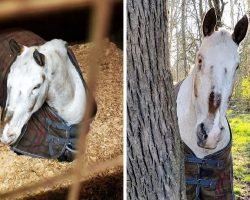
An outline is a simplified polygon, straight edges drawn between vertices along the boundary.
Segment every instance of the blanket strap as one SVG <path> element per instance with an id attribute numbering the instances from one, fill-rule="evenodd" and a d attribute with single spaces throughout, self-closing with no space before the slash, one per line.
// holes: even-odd
<path id="1" fill-rule="evenodd" d="M 60 145 L 64 145 L 65 147 L 65 151 L 63 155 L 58 159 L 61 161 L 68 160 L 68 156 L 70 159 L 70 160 L 73 159 L 73 158 L 77 152 L 75 149 L 77 140 L 78 133 L 78 129 L 79 125 L 73 125 L 69 126 L 65 124 L 67 123 L 61 122 L 56 122 L 51 120 L 47 118 L 46 120 L 47 128 L 48 126 L 47 133 L 46 142 L 48 143 L 49 149 L 49 154 L 53 157 L 55 154 L 53 147 L 55 144 Z M 50 128 L 52 128 L 61 131 L 65 133 L 65 137 L 61 137 L 54 135 L 50 133 Z"/>
<path id="2" fill-rule="evenodd" d="M 198 168 L 198 176 L 197 178 L 193 178 L 187 177 L 186 180 L 186 184 L 189 185 L 196 185 L 196 193 L 195 200 L 200 200 L 200 191 L 201 187 L 213 189 L 217 188 L 216 187 L 217 181 L 209 179 L 204 179 L 200 178 L 200 167 L 214 167 L 219 168 L 223 167 L 224 163 L 224 161 L 220 160 L 207 159 L 205 158 L 201 159 L 191 154 L 189 154 L 185 156 L 185 162 L 188 163 L 196 164 Z"/>
<path id="3" fill-rule="evenodd" d="M 77 151 L 73 149 L 73 146 L 75 146 L 77 139 L 75 138 L 60 138 L 50 134 L 48 134 L 46 139 L 46 142 L 50 143 L 49 144 L 49 152 L 52 157 L 54 154 L 53 148 L 52 145 L 55 144 L 66 144 L 66 149 L 73 153 L 76 153 Z"/>
<path id="4" fill-rule="evenodd" d="M 200 188 L 202 187 L 206 188 L 215 189 L 216 185 L 216 181 L 215 180 L 207 179 L 200 179 L 190 178 L 186 178 L 186 184 L 192 185 L 196 185 L 196 195 L 195 200 L 200 200 L 200 196 L 199 198 L 200 192 Z"/>
<path id="5" fill-rule="evenodd" d="M 202 166 L 213 167 L 223 167 L 224 163 L 224 161 L 220 160 L 207 159 L 203 158 L 204 159 L 197 158 L 197 157 L 190 154 L 188 155 L 186 155 L 185 158 L 185 162 L 191 163 L 198 164 Z"/>

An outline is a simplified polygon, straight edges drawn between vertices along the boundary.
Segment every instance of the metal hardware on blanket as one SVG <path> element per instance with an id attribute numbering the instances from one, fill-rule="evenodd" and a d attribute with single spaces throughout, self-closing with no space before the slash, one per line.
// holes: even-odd
<path id="1" fill-rule="evenodd" d="M 205 179 L 201 178 L 201 172 L 200 174 L 201 168 L 202 167 L 216 167 L 218 168 L 223 167 L 224 163 L 224 161 L 220 160 L 205 159 L 201 159 L 196 157 L 193 155 L 186 155 L 185 158 L 185 162 L 188 163 L 196 164 L 197 166 L 197 171 L 198 177 L 196 178 L 191 178 L 187 177 L 186 180 L 186 184 L 189 185 L 196 185 L 195 194 L 195 200 L 200 200 L 200 193 L 201 187 L 213 189 L 217 188 L 216 187 L 217 181 L 209 179 Z"/>
<path id="2" fill-rule="evenodd" d="M 60 161 L 73 161 L 74 157 L 77 152 L 75 149 L 77 139 L 78 127 L 77 125 L 67 126 L 65 123 L 61 122 L 55 122 L 49 119 L 46 119 L 47 128 L 48 130 L 46 140 L 47 144 L 48 142 L 49 149 L 49 153 L 51 157 L 54 157 L 55 153 L 53 149 L 54 145 L 62 145 L 65 147 L 64 148 L 62 155 L 57 159 Z M 63 131 L 66 133 L 64 137 L 60 137 L 59 135 L 55 135 L 51 133 L 53 132 L 51 128 L 61 131 Z"/>

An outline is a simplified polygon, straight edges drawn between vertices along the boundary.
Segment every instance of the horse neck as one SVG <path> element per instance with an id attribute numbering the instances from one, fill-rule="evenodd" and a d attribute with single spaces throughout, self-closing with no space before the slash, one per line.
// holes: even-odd
<path id="1" fill-rule="evenodd" d="M 195 107 L 194 104 L 193 97 L 194 93 L 193 89 L 194 73 L 192 72 L 183 82 L 178 93 L 177 100 L 177 107 L 178 117 L 180 120 L 195 121 L 197 120 Z M 194 126 L 194 123 L 188 123 L 189 128 Z"/>
<path id="2" fill-rule="evenodd" d="M 194 74 L 192 73 L 184 80 L 180 88 L 177 98 L 177 110 L 178 122 L 181 138 L 188 147 L 194 152 L 196 156 L 201 158 L 207 155 L 204 149 L 200 148 L 197 144 L 197 138 L 195 128 L 197 120 L 195 105 L 193 101 L 193 84 Z"/>
<path id="3" fill-rule="evenodd" d="M 79 123 L 81 120 L 85 111 L 86 95 L 85 88 L 81 79 L 80 75 L 73 64 L 68 60 L 66 66 L 65 63 L 60 66 L 55 66 L 54 69 L 48 71 L 54 70 L 55 75 L 51 81 L 49 86 L 47 102 L 50 107 L 54 108 L 59 116 L 63 119 L 70 125 Z"/>

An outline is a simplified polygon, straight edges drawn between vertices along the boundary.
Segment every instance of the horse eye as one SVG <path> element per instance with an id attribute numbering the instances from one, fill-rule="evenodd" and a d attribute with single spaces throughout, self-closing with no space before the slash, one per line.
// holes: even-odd
<path id="1" fill-rule="evenodd" d="M 33 90 L 37 89 L 42 85 L 40 84 L 36 85 L 33 89 Z"/>
<path id="2" fill-rule="evenodd" d="M 237 65 L 236 70 L 238 70 L 239 66 L 240 65 Z"/>

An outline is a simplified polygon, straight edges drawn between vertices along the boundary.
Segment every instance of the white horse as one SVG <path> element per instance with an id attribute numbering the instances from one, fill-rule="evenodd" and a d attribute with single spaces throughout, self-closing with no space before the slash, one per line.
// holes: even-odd
<path id="1" fill-rule="evenodd" d="M 23 127 L 31 117 L 33 113 L 37 111 L 45 102 L 56 111 L 56 112 L 68 125 L 77 124 L 80 122 L 84 115 L 86 108 L 86 89 L 82 81 L 79 73 L 69 58 L 65 41 L 55 39 L 47 42 L 40 46 L 35 46 L 27 47 L 19 44 L 15 41 L 11 39 L 10 46 L 11 50 L 17 55 L 16 59 L 11 66 L 7 81 L 7 97 L 5 109 L 4 126 L 1 142 L 11 145 L 15 143 L 20 135 Z"/>
<path id="2" fill-rule="evenodd" d="M 231 135 L 228 123 L 226 117 L 226 112 L 233 89 L 236 74 L 239 64 L 240 59 L 239 58 L 238 46 L 245 36 L 248 28 L 248 20 L 245 15 L 236 25 L 232 34 L 225 30 L 216 30 L 216 17 L 214 9 L 210 9 L 205 16 L 203 23 L 203 32 L 204 36 L 199 51 L 197 52 L 195 65 L 189 76 L 181 84 L 177 98 L 177 109 L 178 123 L 181 137 L 184 142 L 194 153 L 199 158 L 203 158 L 208 155 L 215 153 L 224 148 L 230 142 Z"/>

